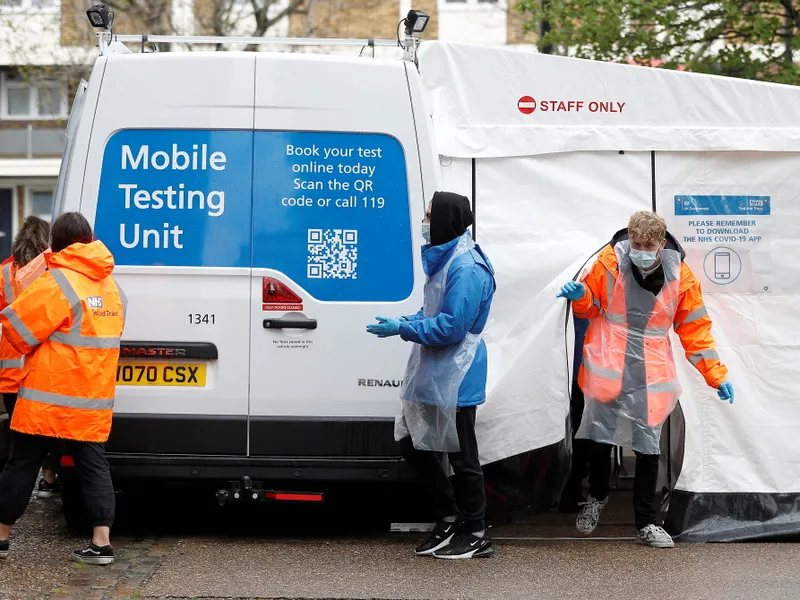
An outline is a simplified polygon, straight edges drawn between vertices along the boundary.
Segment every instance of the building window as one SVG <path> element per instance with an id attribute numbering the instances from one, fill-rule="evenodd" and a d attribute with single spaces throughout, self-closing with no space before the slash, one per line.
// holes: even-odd
<path id="1" fill-rule="evenodd" d="M 52 216 L 53 208 L 54 190 L 50 189 L 51 190 L 32 190 L 30 194 L 30 213 L 50 222 Z"/>
<path id="2" fill-rule="evenodd" d="M 58 11 L 61 3 L 60 0 L 4 0 L 0 5 L 0 12 L 13 12 L 38 11 L 46 10 L 49 11 Z"/>
<path id="3" fill-rule="evenodd" d="M 30 116 L 31 106 L 31 90 L 25 87 L 9 86 L 6 92 L 7 104 L 7 112 L 10 117 L 18 116 L 25 117 Z"/>
<path id="4" fill-rule="evenodd" d="M 22 80 L 12 79 L 4 75 L 0 79 L 0 118 L 33 119 L 45 119 L 62 118 L 67 116 L 67 107 L 65 86 L 58 82 L 50 81 L 31 83 Z"/>

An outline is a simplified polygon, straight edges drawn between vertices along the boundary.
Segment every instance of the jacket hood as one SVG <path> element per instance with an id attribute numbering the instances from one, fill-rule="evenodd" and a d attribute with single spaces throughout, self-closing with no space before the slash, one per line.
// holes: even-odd
<path id="1" fill-rule="evenodd" d="M 427 245 L 422 247 L 422 257 L 423 269 L 426 275 L 430 277 L 439 272 L 445 265 L 452 255 L 462 236 L 471 236 L 471 232 L 467 231 L 460 236 L 445 244 L 439 245 Z"/>
<path id="2" fill-rule="evenodd" d="M 88 244 L 78 243 L 73 244 L 58 253 L 52 253 L 46 256 L 48 268 L 65 268 L 83 274 L 91 279 L 99 281 L 110 276 L 114 268 L 114 260 L 112 254 L 101 241 L 95 241 Z"/>
<path id="3" fill-rule="evenodd" d="M 446 244 L 460 237 L 475 222 L 468 197 L 449 192 L 436 192 L 432 198 L 430 223 L 431 231 L 431 245 L 436 246 Z"/>
<path id="4" fill-rule="evenodd" d="M 677 251 L 680 255 L 682 263 L 685 259 L 686 254 L 685 251 L 675 237 L 668 231 L 667 231 L 665 236 L 667 241 L 666 248 Z M 624 228 L 615 233 L 611 240 L 610 244 L 612 248 L 618 243 L 629 239 L 628 229 Z"/>

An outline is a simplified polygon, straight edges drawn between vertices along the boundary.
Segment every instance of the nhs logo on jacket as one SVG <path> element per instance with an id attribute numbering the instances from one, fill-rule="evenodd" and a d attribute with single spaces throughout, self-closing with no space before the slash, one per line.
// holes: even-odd
<path id="1" fill-rule="evenodd" d="M 103 304 L 102 297 L 98 296 L 92 297 L 87 297 L 86 301 L 90 308 L 102 308 Z"/>

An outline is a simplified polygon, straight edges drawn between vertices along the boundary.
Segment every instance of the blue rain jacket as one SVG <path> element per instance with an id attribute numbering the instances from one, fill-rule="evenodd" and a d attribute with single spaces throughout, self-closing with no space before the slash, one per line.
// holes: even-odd
<path id="1" fill-rule="evenodd" d="M 486 325 L 496 285 L 493 266 L 477 244 L 472 250 L 457 257 L 449 267 L 442 309 L 438 315 L 426 319 L 421 309 L 416 315 L 402 317 L 399 334 L 403 340 L 430 346 L 445 346 L 461 342 L 468 333 L 480 334 Z M 486 401 L 487 353 L 485 342 L 481 340 L 471 366 L 459 388 L 458 407 L 478 406 Z M 422 254 L 423 268 L 428 276 L 438 273 L 449 260 L 458 242 L 457 238 L 451 242 L 437 246 L 423 245 Z M 464 235 L 471 235 L 468 230 Z"/>

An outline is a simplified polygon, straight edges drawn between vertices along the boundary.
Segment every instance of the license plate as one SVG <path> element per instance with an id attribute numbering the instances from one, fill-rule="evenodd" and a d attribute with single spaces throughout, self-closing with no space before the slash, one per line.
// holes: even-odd
<path id="1" fill-rule="evenodd" d="M 206 383 L 206 364 L 147 363 L 140 361 L 134 362 L 120 362 L 117 367 L 116 380 L 117 385 L 158 386 L 173 386 L 204 387 Z"/>

